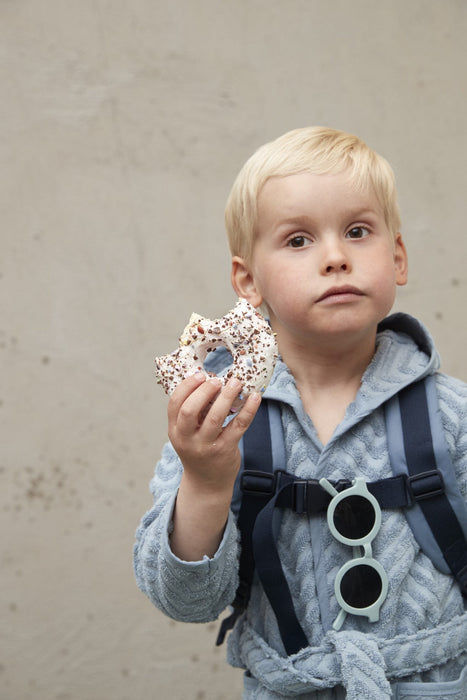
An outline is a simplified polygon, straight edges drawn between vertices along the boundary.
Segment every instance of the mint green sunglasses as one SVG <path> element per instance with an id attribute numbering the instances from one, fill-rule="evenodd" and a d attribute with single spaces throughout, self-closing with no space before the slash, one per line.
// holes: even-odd
<path id="1" fill-rule="evenodd" d="M 380 563 L 373 559 L 371 544 L 381 528 L 381 511 L 378 501 L 368 490 L 365 481 L 362 477 L 357 477 L 349 488 L 339 493 L 326 478 L 319 480 L 320 485 L 333 497 L 327 509 L 327 521 L 331 532 L 338 541 L 353 547 L 353 559 L 344 564 L 338 572 L 335 581 L 335 594 L 341 609 L 332 627 L 337 631 L 341 628 L 348 613 L 368 617 L 370 622 L 378 621 L 380 608 L 386 598 L 388 589 L 388 577 Z"/>

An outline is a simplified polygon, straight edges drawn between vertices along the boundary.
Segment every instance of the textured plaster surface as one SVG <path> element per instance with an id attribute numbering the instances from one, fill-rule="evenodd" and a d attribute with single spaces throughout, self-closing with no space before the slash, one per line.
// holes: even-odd
<path id="1" fill-rule="evenodd" d="M 3 0 L 0 4 L 1 165 L 0 356 L 2 375 L 0 386 L 1 571 L 0 698 L 4 700 L 233 700 L 240 697 L 241 673 L 226 667 L 223 650 L 214 649 L 215 625 L 182 625 L 163 618 L 135 587 L 131 560 L 134 530 L 150 502 L 148 483 L 166 435 L 165 397 L 153 379 L 153 357 L 171 351 L 192 310 L 216 318 L 233 306 L 223 222 L 224 202 L 237 171 L 255 147 L 289 129 L 310 124 L 326 124 L 357 133 L 392 162 L 398 178 L 404 233 L 410 257 L 410 284 L 399 295 L 397 307 L 419 316 L 430 327 L 441 352 L 444 370 L 467 380 L 465 173 L 467 105 L 465 86 L 467 6 L 462 0 L 395 0 L 389 3 L 304 0 L 175 0 L 169 3 L 158 0 Z"/>

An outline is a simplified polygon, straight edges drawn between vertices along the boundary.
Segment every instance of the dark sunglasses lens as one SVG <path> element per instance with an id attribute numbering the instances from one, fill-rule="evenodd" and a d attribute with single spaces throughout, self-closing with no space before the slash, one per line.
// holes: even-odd
<path id="1" fill-rule="evenodd" d="M 375 521 L 375 511 L 373 505 L 368 499 L 358 495 L 354 495 L 343 499 L 338 503 L 334 511 L 333 516 L 334 524 L 337 530 L 342 536 L 352 540 L 358 540 L 366 536 L 373 528 Z"/>
<path id="2" fill-rule="evenodd" d="M 345 602 L 350 606 L 356 608 L 364 608 L 368 607 L 377 601 L 381 594 L 382 590 L 382 581 L 380 575 L 373 567 L 363 564 L 359 564 L 347 571 L 342 578 L 340 586 L 341 594 Z"/>

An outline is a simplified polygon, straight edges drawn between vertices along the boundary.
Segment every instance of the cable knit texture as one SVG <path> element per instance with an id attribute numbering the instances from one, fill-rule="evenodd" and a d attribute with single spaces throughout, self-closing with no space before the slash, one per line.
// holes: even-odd
<path id="1" fill-rule="evenodd" d="M 467 675 L 463 687 L 458 680 L 467 662 L 467 616 L 459 589 L 452 577 L 440 573 L 420 550 L 402 510 L 384 510 L 381 529 L 372 544 L 373 555 L 388 572 L 389 590 L 377 623 L 369 623 L 366 618 L 348 615 L 341 631 L 335 633 L 331 626 L 340 609 L 334 595 L 334 579 L 339 568 L 352 556 L 350 548 L 336 541 L 322 516 L 309 517 L 284 512 L 278 539 L 278 550 L 297 613 L 310 645 L 292 657 L 286 657 L 274 614 L 259 584 L 254 584 L 248 609 L 237 623 L 228 641 L 228 659 L 231 664 L 248 670 L 243 698 L 269 700 L 291 697 L 312 700 L 448 697 L 453 699 L 467 697 Z M 467 496 L 467 385 L 437 372 L 439 363 L 430 336 L 416 320 L 397 313 L 377 336 L 377 351 L 362 380 L 360 389 L 330 441 L 323 447 L 309 418 L 305 413 L 293 377 L 280 359 L 265 396 L 281 402 L 288 471 L 302 478 L 352 479 L 362 475 L 368 482 L 393 475 L 388 457 L 383 403 L 407 385 L 435 371 L 442 422 L 462 495 Z M 238 580 L 238 535 L 234 517 L 230 516 L 220 548 L 213 558 L 194 563 L 182 562 L 171 553 L 169 541 L 173 506 L 182 468 L 172 446 L 166 445 L 151 484 L 154 507 L 145 515 L 138 530 L 134 553 L 135 574 L 139 586 L 154 604 L 174 619 L 195 622 L 215 620 L 234 598 Z M 413 338 L 425 338 L 423 351 Z"/>

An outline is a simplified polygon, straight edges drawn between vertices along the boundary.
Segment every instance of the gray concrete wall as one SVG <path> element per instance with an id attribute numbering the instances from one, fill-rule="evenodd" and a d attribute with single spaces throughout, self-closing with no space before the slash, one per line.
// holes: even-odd
<path id="1" fill-rule="evenodd" d="M 4 700 L 238 699 L 242 677 L 224 665 L 224 650 L 213 649 L 216 626 L 177 625 L 159 614 L 134 586 L 131 559 L 134 530 L 151 501 L 147 486 L 166 434 L 164 395 L 153 379 L 153 357 L 171 350 L 192 309 L 211 317 L 225 313 L 234 303 L 223 225 L 223 205 L 237 171 L 255 147 L 289 129 L 310 124 L 325 124 L 357 133 L 392 162 L 398 176 L 405 237 L 411 260 L 411 284 L 400 292 L 398 307 L 419 316 L 430 327 L 441 351 L 444 370 L 467 380 L 466 273 L 467 100 L 465 91 L 467 6 L 464 0 L 267 0 L 2 0 L 0 4 L 1 166 L 0 344 L 2 376 L 0 391 L 1 449 L 1 572 L 0 697 Z"/>

